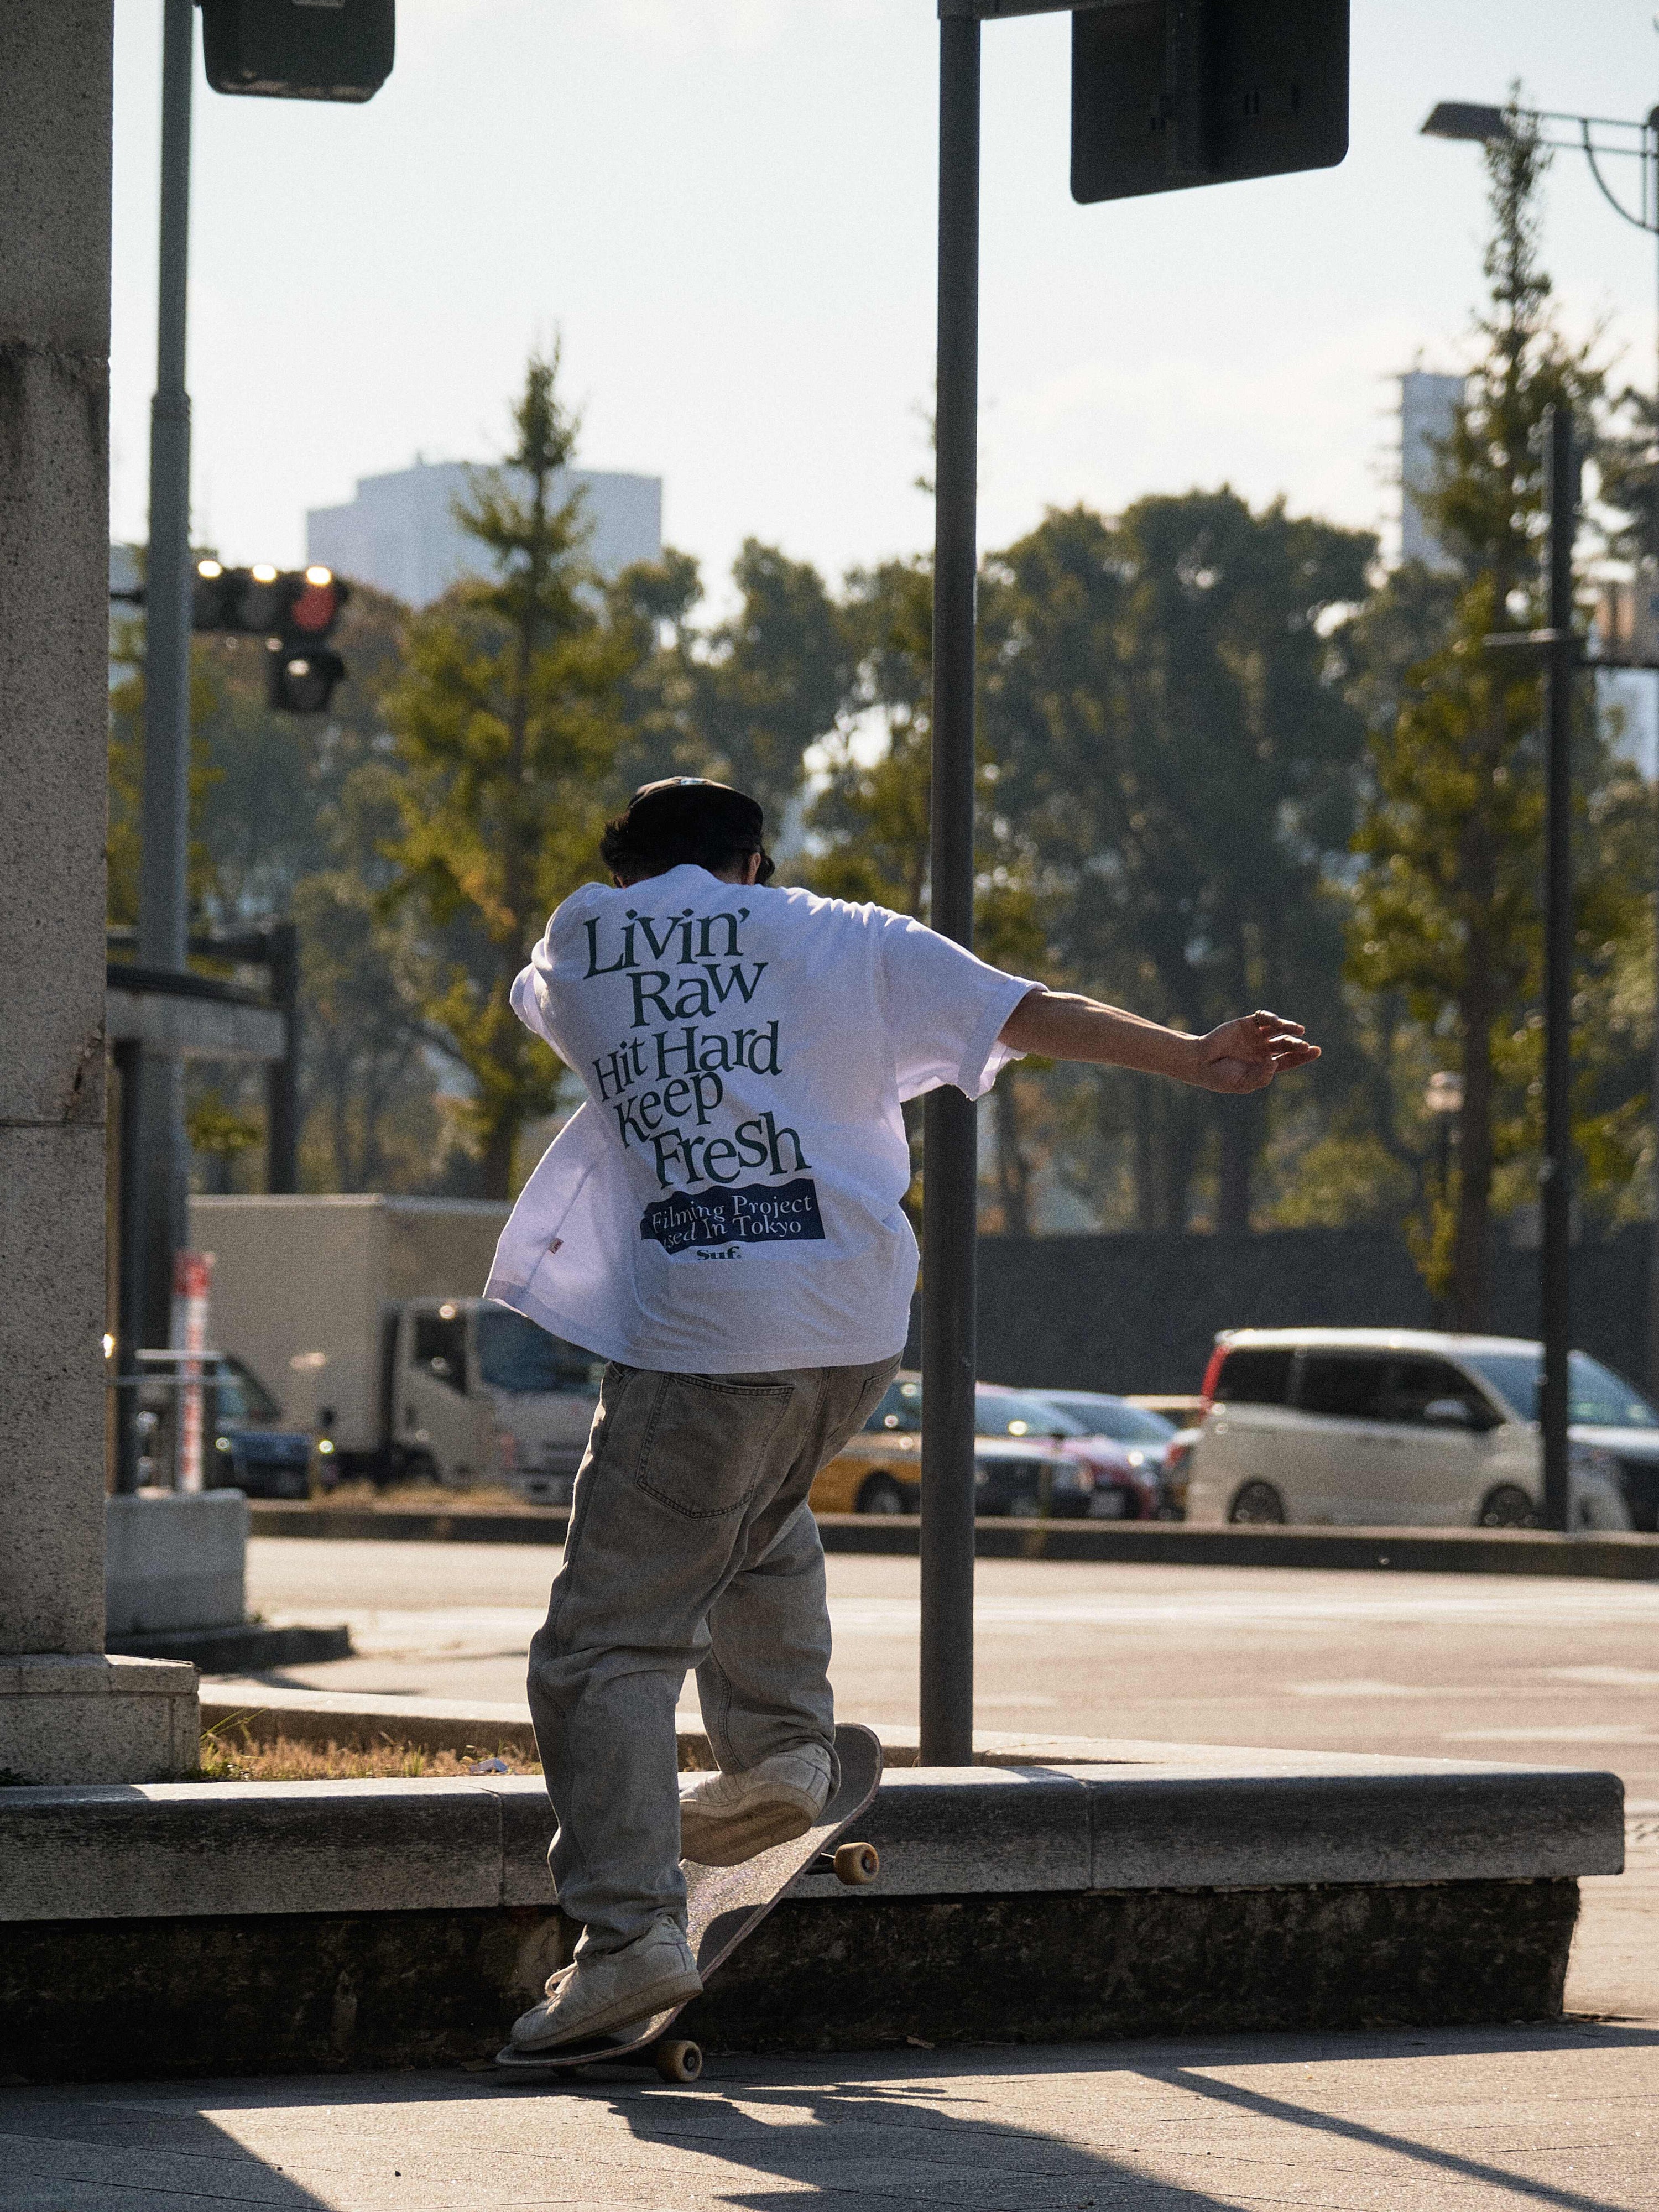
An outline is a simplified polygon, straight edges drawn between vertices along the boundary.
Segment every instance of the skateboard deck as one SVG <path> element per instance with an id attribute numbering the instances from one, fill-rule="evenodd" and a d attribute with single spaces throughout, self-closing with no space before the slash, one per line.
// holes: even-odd
<path id="1" fill-rule="evenodd" d="M 876 1794 L 884 1765 L 881 1744 L 872 1731 L 856 1723 L 836 1727 L 836 1747 L 841 1769 L 840 1786 L 815 1825 L 798 1838 L 775 1845 L 738 1865 L 720 1867 L 682 1861 L 688 1892 L 688 1937 L 704 1982 L 762 1921 L 801 1872 L 828 1856 L 842 1881 L 859 1886 L 875 1878 L 879 1862 L 871 1846 L 855 1843 L 837 1846 L 850 1824 L 866 1810 Z M 617 2034 L 541 2052 L 519 2052 L 509 2045 L 496 2055 L 501 2070 L 529 2078 L 544 2078 L 592 2064 L 648 2057 L 667 2081 L 691 2081 L 701 2072 L 701 2055 L 694 2043 L 667 2040 L 667 2032 L 684 2006 L 676 2006 Z"/>

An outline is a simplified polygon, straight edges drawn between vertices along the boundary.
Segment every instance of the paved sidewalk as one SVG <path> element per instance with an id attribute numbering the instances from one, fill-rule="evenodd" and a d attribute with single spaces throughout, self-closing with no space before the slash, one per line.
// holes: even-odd
<path id="1" fill-rule="evenodd" d="M 1638 2212 L 1659 2202 L 1659 2027 L 1601 2024 L 1561 2029 L 963 2051 L 713 2064 L 702 2086 L 684 2091 L 626 2079 L 550 2091 L 501 2087 L 488 2075 L 408 2075 L 7 2094 L 0 2112 L 0 2203 L 15 2212 L 189 2212 L 228 2204 L 338 2212 L 509 2212 L 522 2206 L 660 2212 L 824 2206 L 848 2212 L 938 2205 L 1006 2212 L 1297 2204 L 1358 2212 L 1416 2212 L 1416 2208 L 1556 2206 L 1571 2212 Z"/>

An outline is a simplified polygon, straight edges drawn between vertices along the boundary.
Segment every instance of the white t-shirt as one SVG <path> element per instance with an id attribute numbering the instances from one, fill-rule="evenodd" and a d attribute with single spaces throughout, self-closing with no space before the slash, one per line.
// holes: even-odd
<path id="1" fill-rule="evenodd" d="M 998 971 L 922 925 L 873 905 L 855 906 L 795 890 L 736 886 L 687 864 L 623 890 L 586 885 L 561 904 L 512 994 L 515 1012 L 580 1077 L 588 1097 L 531 1176 L 500 1242 L 486 1294 L 603 1357 L 653 1370 L 724 1373 L 871 1363 L 896 1352 L 905 1339 L 918 1250 L 901 1205 L 911 1173 L 900 1102 L 946 1083 L 978 1097 L 1012 1056 L 997 1035 L 1032 984 Z"/>

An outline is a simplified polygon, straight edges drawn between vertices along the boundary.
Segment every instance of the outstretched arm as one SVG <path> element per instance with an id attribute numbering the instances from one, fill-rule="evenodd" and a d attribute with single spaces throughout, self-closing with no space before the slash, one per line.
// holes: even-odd
<path id="1" fill-rule="evenodd" d="M 1279 1073 L 1310 1063 L 1320 1056 L 1320 1048 L 1306 1041 L 1303 1026 L 1264 1011 L 1227 1022 L 1203 1036 L 1190 1036 L 1078 994 L 1036 989 L 1027 994 L 1001 1029 L 1000 1040 L 1022 1053 L 1035 1053 L 1053 1059 L 1115 1065 L 1166 1075 L 1216 1092 L 1244 1094 L 1265 1088 Z"/>

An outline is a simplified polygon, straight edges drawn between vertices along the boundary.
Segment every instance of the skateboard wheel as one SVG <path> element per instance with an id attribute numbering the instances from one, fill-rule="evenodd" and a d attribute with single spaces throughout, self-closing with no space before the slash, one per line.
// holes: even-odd
<path id="1" fill-rule="evenodd" d="M 672 2039 L 659 2042 L 654 2047 L 653 2060 L 658 2075 L 665 2082 L 684 2084 L 696 2081 L 702 2072 L 703 2058 L 700 2047 L 695 2041 Z"/>
<path id="2" fill-rule="evenodd" d="M 834 1854 L 834 1871 L 838 1880 L 846 1886 L 864 1886 L 874 1881 L 879 1872 L 879 1856 L 876 1848 L 866 1842 L 847 1842 L 838 1846 Z"/>

